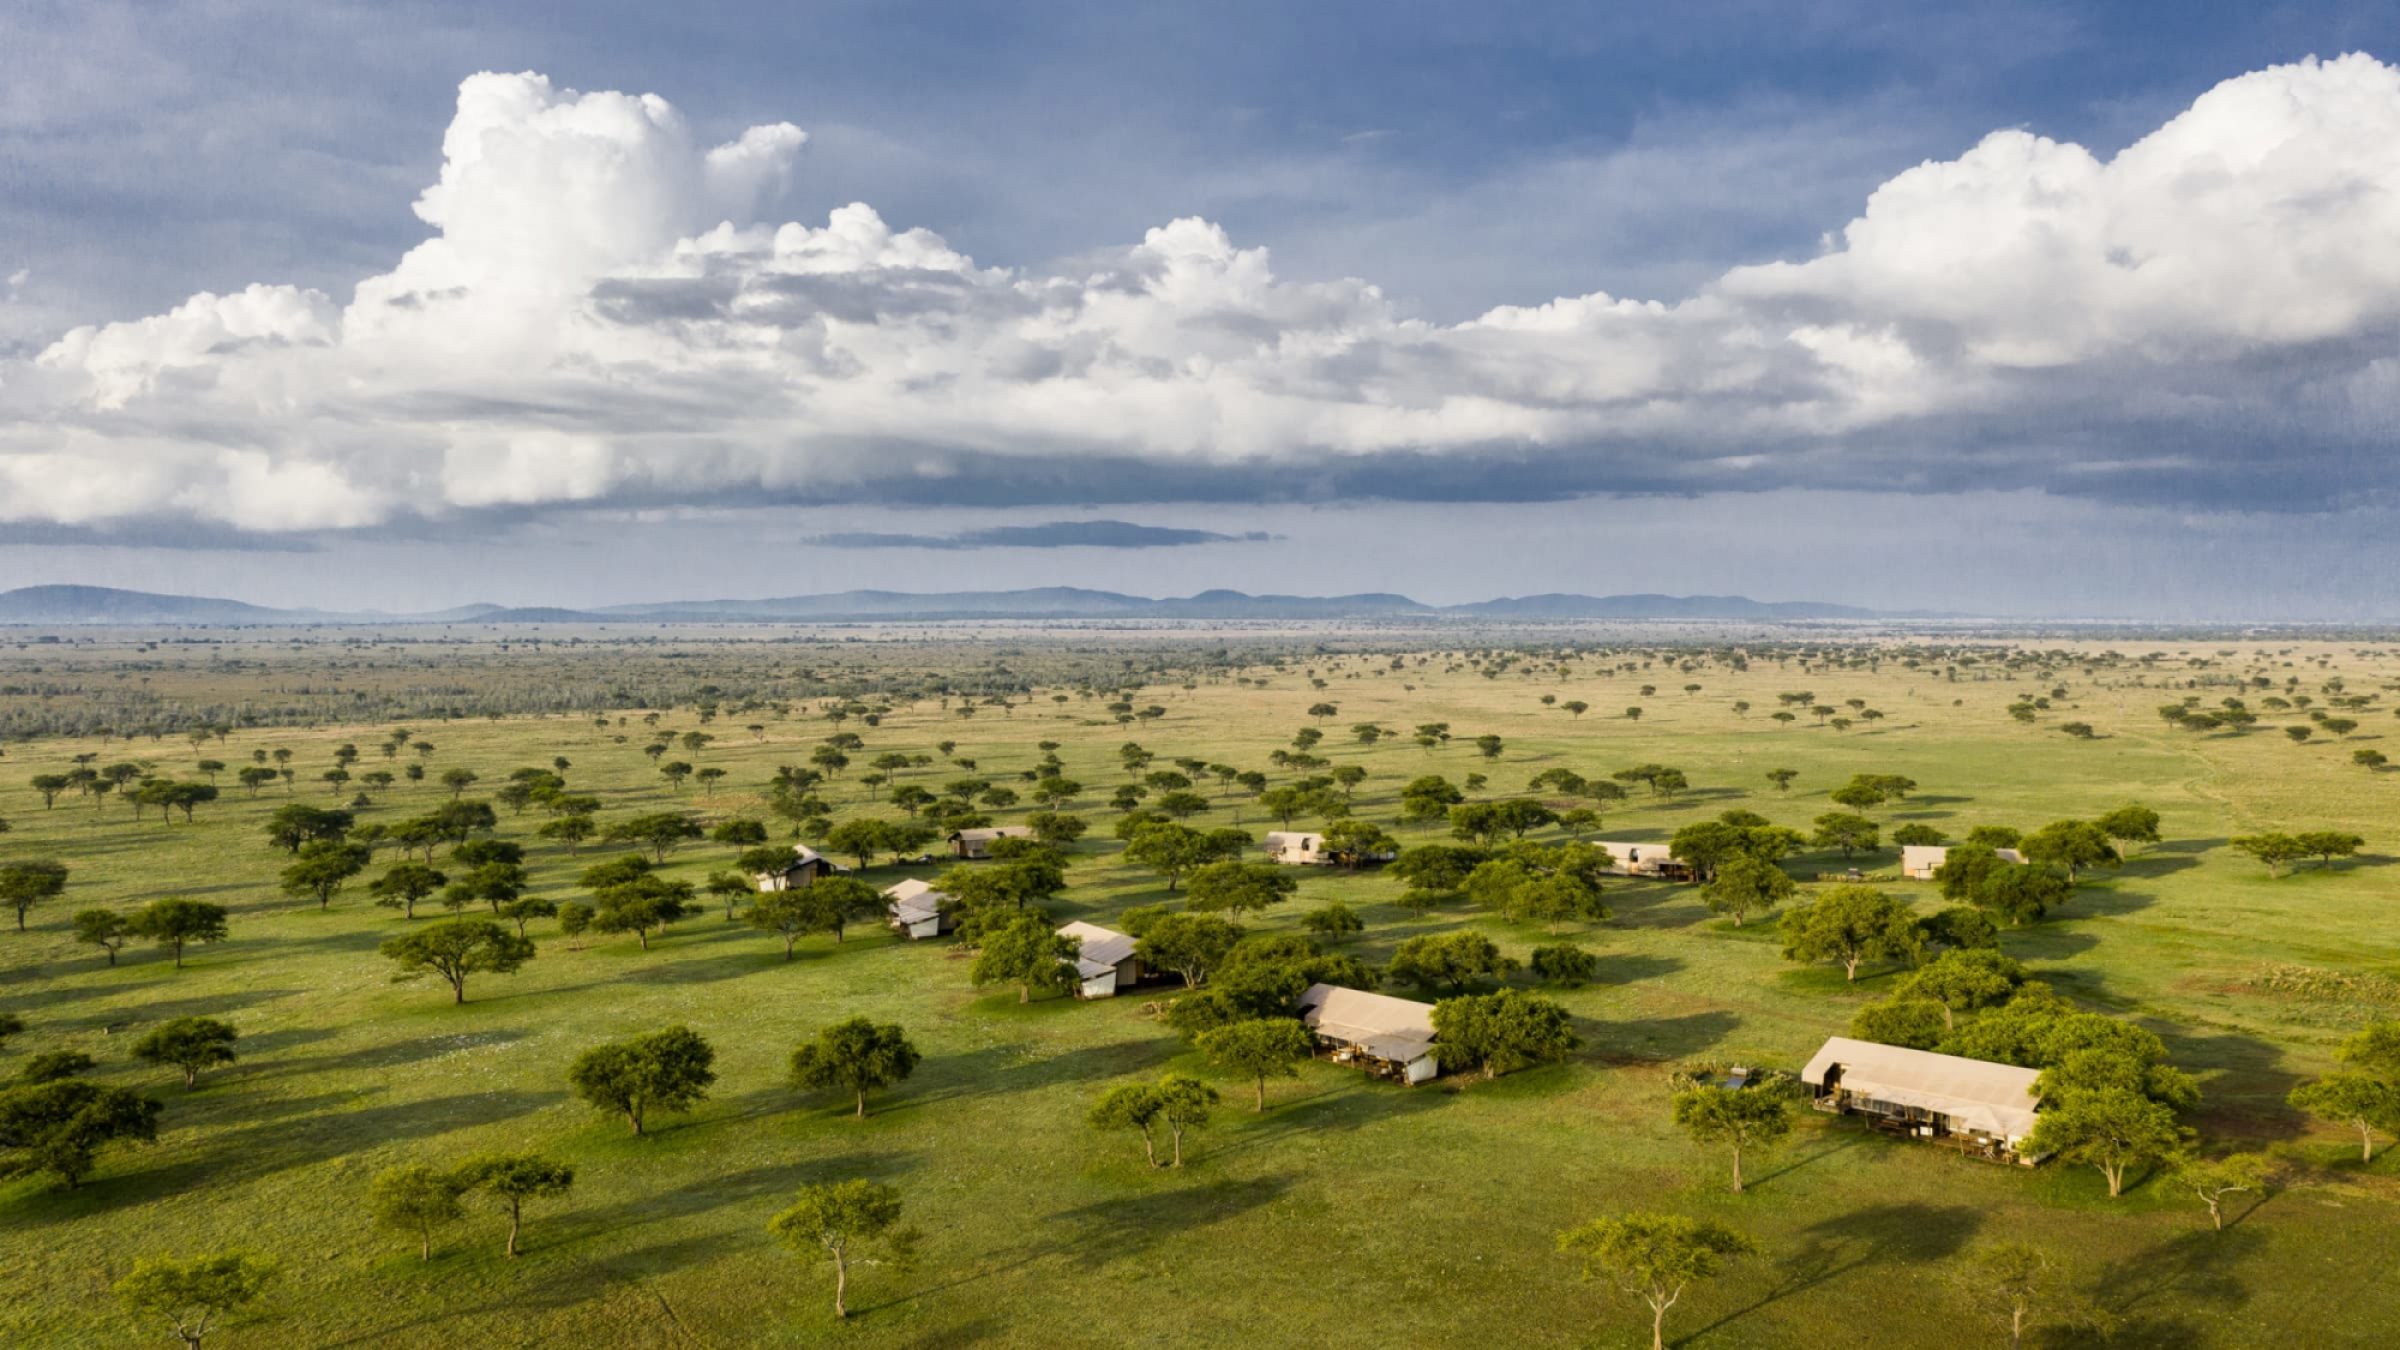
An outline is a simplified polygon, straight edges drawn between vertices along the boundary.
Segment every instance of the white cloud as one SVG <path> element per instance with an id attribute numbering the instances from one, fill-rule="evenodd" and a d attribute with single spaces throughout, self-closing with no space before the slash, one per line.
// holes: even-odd
<path id="1" fill-rule="evenodd" d="M 2203 501 L 2269 475 L 2295 496 L 2322 488 L 2305 461 L 2369 436 L 2400 404 L 2389 354 L 2400 285 L 2400 70 L 2357 56 L 2277 67 L 2228 81 L 2113 159 L 2016 130 L 1891 178 L 1814 259 L 1739 268 L 1673 303 L 1584 294 L 1443 325 L 1414 320 L 1367 281 L 1293 284 L 1209 221 L 1174 219 L 1131 246 L 1049 273 L 981 266 L 926 230 L 895 230 L 863 203 L 836 210 L 821 227 L 764 220 L 807 139 L 783 123 L 708 148 L 662 98 L 560 90 L 538 75 L 479 74 L 462 83 L 439 174 L 415 208 L 434 233 L 340 304 L 315 290 L 260 284 L 144 319 L 73 329 L 31 361 L 0 366 L 0 520 L 81 523 L 173 513 L 256 531 L 340 527 L 481 508 L 688 501 L 770 492 L 1106 498 L 1111 478 L 1164 494 L 1289 495 L 1302 490 L 1491 495 L 1561 486 L 1754 487 L 1976 481 L 2084 492 L 2138 487 Z M 2079 457 L 2129 466 L 2106 474 L 2067 473 Z"/>

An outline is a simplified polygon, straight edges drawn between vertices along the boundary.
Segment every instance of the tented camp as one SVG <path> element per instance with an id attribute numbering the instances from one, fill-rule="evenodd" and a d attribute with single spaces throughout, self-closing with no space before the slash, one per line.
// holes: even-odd
<path id="1" fill-rule="evenodd" d="M 1136 940 L 1128 935 L 1086 922 L 1076 921 L 1057 929 L 1058 935 L 1080 939 L 1081 945 L 1075 964 L 1079 982 L 1076 996 L 1087 999 L 1108 998 L 1139 983 L 1141 973 L 1140 964 L 1135 954 Z"/>
<path id="2" fill-rule="evenodd" d="M 1838 1037 L 1828 1040 L 1800 1075 L 1812 1091 L 1814 1108 L 1830 1113 L 1862 1116 L 1878 1129 L 1948 1142 L 1973 1155 L 2031 1165 L 2040 1159 L 2020 1151 L 2036 1125 L 2038 1070 Z"/>
<path id="3" fill-rule="evenodd" d="M 794 845 L 794 858 L 774 870 L 754 874 L 756 889 L 761 892 L 783 891 L 807 886 L 822 878 L 847 872 L 849 869 L 828 859 L 805 845 Z"/>
<path id="4" fill-rule="evenodd" d="M 1332 855 L 1322 851 L 1323 837 L 1320 832 L 1268 831 L 1265 837 L 1267 852 L 1273 861 L 1287 865 L 1322 865 L 1333 861 Z"/>
<path id="5" fill-rule="evenodd" d="M 1901 870 L 1904 877 L 1915 880 L 1933 880 L 1935 872 L 1945 861 L 1950 850 L 1949 846 L 1931 845 L 1907 845 L 1901 849 Z M 2025 859 L 2017 849 L 2003 849 L 1994 850 L 2001 861 L 2021 864 Z"/>
<path id="6" fill-rule="evenodd" d="M 1005 838 L 1031 838 L 1034 832 L 1026 826 L 1004 826 L 971 828 L 958 831 L 948 836 L 948 842 L 957 858 L 969 860 L 989 859 L 991 844 Z"/>
<path id="7" fill-rule="evenodd" d="M 1434 1052 L 1433 1005 L 1320 982 L 1310 987 L 1301 997 L 1302 1020 L 1335 1062 L 1364 1064 L 1377 1075 L 1412 1084 L 1430 1080 L 1440 1072 Z"/>
<path id="8" fill-rule="evenodd" d="M 881 892 L 889 907 L 889 922 L 902 936 L 912 939 L 935 937 L 948 930 L 949 924 L 942 907 L 951 897 L 921 880 L 907 878 Z"/>
<path id="9" fill-rule="evenodd" d="M 1690 881 L 1693 875 L 1687 863 L 1673 857 L 1666 843 L 1633 843 L 1602 841 L 1595 844 L 1614 860 L 1617 870 L 1625 875 L 1673 881 Z"/>

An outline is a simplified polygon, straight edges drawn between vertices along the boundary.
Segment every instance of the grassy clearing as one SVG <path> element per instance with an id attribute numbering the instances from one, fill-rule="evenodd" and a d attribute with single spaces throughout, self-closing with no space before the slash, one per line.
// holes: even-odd
<path id="1" fill-rule="evenodd" d="M 1809 1119 L 1791 1147 L 1753 1165 L 1750 1195 L 1724 1194 L 1722 1158 L 1690 1147 L 1666 1122 L 1664 1068 L 1694 1055 L 1796 1065 L 1890 979 L 1790 967 L 1765 926 L 1734 930 L 1674 886 L 1615 884 L 1613 924 L 1581 935 L 1603 957 L 1600 983 L 1564 995 L 1587 1045 L 1575 1062 L 1487 1084 L 1404 1090 L 1315 1063 L 1251 1116 L 1240 1084 L 1180 1175 L 1144 1171 L 1137 1141 L 1087 1130 L 1082 1112 L 1106 1085 L 1176 1067 L 1214 1076 L 1132 998 L 1090 1005 L 972 989 L 952 949 L 867 933 L 806 941 L 788 964 L 776 940 L 710 916 L 684 921 L 644 954 L 630 936 L 569 942 L 537 923 L 541 953 L 520 975 L 479 977 L 462 1008 L 436 983 L 394 984 L 374 945 L 402 923 L 352 887 L 326 913 L 279 895 L 259 823 L 284 797 L 232 787 L 191 826 L 70 797 L 48 812 L 22 782 L 91 750 L 189 776 L 193 753 L 179 742 L 34 741 L 0 760 L 0 857 L 59 856 L 75 869 L 68 897 L 0 938 L 0 1006 L 31 1024 L 7 1054 L 79 1048 L 167 1103 L 159 1144 L 114 1154 L 82 1190 L 0 1183 L 1 1328 L 22 1344 L 121 1345 L 133 1332 L 106 1292 L 137 1256 L 242 1245 L 280 1257 L 286 1273 L 260 1316 L 225 1336 L 227 1345 L 823 1344 L 1300 1342 L 1630 1344 L 1645 1327 L 1631 1303 L 1574 1280 L 1551 1235 L 1594 1214 L 1649 1206 L 1717 1217 L 1754 1233 L 1767 1255 L 1687 1299 L 1670 1326 L 1690 1345 L 1920 1342 L 1928 1325 L 1982 1339 L 1936 1276 L 1979 1238 L 2032 1237 L 2070 1254 L 2137 1344 L 2250 1346 L 2306 1326 L 2311 1344 L 2379 1344 L 2400 1308 L 2388 1282 L 2399 1163 L 2358 1168 L 2352 1146 L 2282 1107 L 2289 1086 L 2320 1069 L 2367 1008 L 2258 977 L 2276 964 L 2361 976 L 2392 969 L 2400 878 L 2385 856 L 2274 881 L 2223 841 L 2260 826 L 2351 828 L 2387 849 L 2391 781 L 2348 762 L 2381 725 L 2336 744 L 2166 732 L 2150 710 L 2171 696 L 2065 674 L 2071 697 L 2029 727 L 2004 712 L 2029 682 L 1944 680 L 1925 670 L 1657 669 L 1560 681 L 1327 656 L 1321 692 L 1292 670 L 1255 685 L 1150 686 L 1166 717 L 1121 729 L 1083 699 L 961 719 L 930 699 L 861 730 L 874 753 L 953 740 L 995 780 L 1032 765 L 1037 740 L 1057 739 L 1098 823 L 1121 741 L 1263 769 L 1320 699 L 1340 704 L 1323 750 L 1371 770 L 1358 811 L 1389 822 L 1399 785 L 1420 772 L 1489 772 L 1496 793 L 1562 763 L 1590 776 L 1648 760 L 1682 767 L 1696 792 L 1610 813 L 1603 837 L 1648 841 L 1735 804 L 1803 826 L 1852 772 L 1906 773 L 1922 788 L 1882 822 L 2039 824 L 2140 799 L 2164 813 L 2167 840 L 2084 892 L 2064 917 L 2005 942 L 2063 990 L 2159 1029 L 2209 1093 L 2193 1124 L 2218 1141 L 2279 1149 L 2308 1171 L 2217 1236 L 2196 1207 L 2149 1184 L 2112 1203 L 2089 1169 L 2004 1170 Z M 697 762 L 730 770 L 721 795 L 669 791 L 642 753 L 638 713 L 622 743 L 583 716 L 416 724 L 449 765 L 499 778 L 562 753 L 612 816 L 665 808 L 755 814 L 754 789 L 830 730 L 818 719 L 727 717 Z M 530 1211 L 523 1259 L 504 1260 L 496 1211 L 445 1235 L 431 1265 L 362 1217 L 367 1178 L 384 1165 L 535 1147 L 578 1166 L 574 1196 Z M 857 1175 L 895 1182 L 927 1238 L 920 1270 L 858 1279 L 850 1326 L 833 1323 L 827 1276 L 772 1245 L 764 1225 L 801 1183 Z M 680 1021 L 717 1044 L 720 1086 L 706 1107 L 641 1139 L 567 1096 L 564 1066 L 585 1045 Z M 824 1023 L 858 1012 L 907 1025 L 926 1062 L 861 1123 L 834 1094 L 800 1098 L 781 1086 L 790 1046 Z M 142 948 L 114 968 L 69 939 L 71 912 L 169 893 L 231 905 L 235 935 L 178 971 Z M 1324 899 L 1343 898 L 1370 921 L 1357 951 L 1378 962 L 1405 936 L 1475 923 L 1518 956 L 1550 936 L 1454 912 L 1407 918 L 1388 877 L 1321 873 L 1255 927 L 1286 930 Z M 239 1025 L 244 1059 L 191 1091 L 124 1053 L 145 1025 L 196 1012 Z M 1061 916 L 1098 919 L 1163 897 L 1156 882 L 1087 839 Z M 240 765 L 253 747 L 289 746 L 312 772 L 354 740 L 374 768 L 381 725 L 241 732 L 204 753 Z M 1866 700 L 1887 716 L 1844 732 L 1765 720 L 1779 690 Z M 1351 745 L 1344 727 L 1450 722 L 1451 746 Z M 566 899 L 583 858 L 534 847 L 537 889 Z M 413 815 L 447 794 L 427 785 L 394 790 L 368 819 Z M 677 854 L 673 871 L 698 879 L 732 851 L 707 844 Z M 2326 648 L 2356 690 L 2391 672 Z M 1227 797 L 1197 825 L 1268 823 Z M 1580 720 L 1536 701 L 1543 692 L 1592 704 Z M 861 803 L 855 768 L 832 792 L 845 811 Z M 1488 763 L 1467 742 L 1487 731 L 1507 741 Z M 1801 773 L 1788 797 L 1765 781 L 1776 766 Z M 534 819 L 503 816 L 503 837 L 530 839 Z M 2065 718 L 2092 722 L 2098 740 L 2059 735 Z"/>

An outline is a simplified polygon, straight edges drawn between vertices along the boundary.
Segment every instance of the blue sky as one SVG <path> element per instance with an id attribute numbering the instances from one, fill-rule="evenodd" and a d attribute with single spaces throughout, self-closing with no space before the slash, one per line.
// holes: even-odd
<path id="1" fill-rule="evenodd" d="M 2388 51 L 2400 5 L 1891 5 L 989 4 L 21 4 L 0 19 L 0 581 L 108 581 L 295 603 L 595 602 L 986 580 L 1150 589 L 1406 590 L 1436 600 L 1555 589 L 1721 591 L 2001 612 L 2392 615 L 2375 578 L 2390 559 L 2393 282 L 2368 256 L 2392 162 L 2363 144 L 2400 122 L 2381 70 L 2294 68 L 2304 57 Z M 541 71 L 548 85 L 484 90 L 523 157 L 453 189 L 446 226 L 411 206 L 454 172 L 443 129 L 468 124 L 461 80 L 483 71 Z M 2126 296 L 2094 269 L 2027 262 L 2051 232 L 2183 279 Z M 2196 207 L 2176 196 L 2266 123 L 2281 144 Z M 672 122 L 572 126 L 602 91 L 658 95 Z M 783 122 L 801 128 L 718 180 L 700 152 Z M 594 134 L 664 167 L 630 183 L 582 159 Z M 593 254 L 502 304 L 526 258 Z M 2299 294 L 2258 293 L 2252 260 L 2285 252 Z M 447 371 L 432 359 L 462 330 L 502 353 Z M 398 311 L 456 294 L 451 326 L 408 328 Z M 578 208 L 657 226 L 595 242 Z M 699 539 L 756 539 L 761 517 L 780 524 L 775 550 L 694 548 Z M 1966 513 L 1988 533 L 1972 550 L 1923 525 Z M 798 275 L 775 225 L 824 230 Z M 513 195 L 511 183 L 553 172 L 588 194 Z M 828 214 L 857 201 L 879 218 L 864 244 Z M 2156 136 L 2139 172 L 2077 176 Z M 468 256 L 497 233 L 534 237 L 533 253 Z M 754 234 L 689 248 L 719 218 Z M 446 229 L 456 257 L 402 256 Z M 756 388 L 761 350 L 798 363 Z M 2034 209 L 2066 181 L 2065 225 Z M 2064 318 L 2016 312 L 2039 289 Z M 1962 191 L 2001 205 L 1947 215 Z"/>

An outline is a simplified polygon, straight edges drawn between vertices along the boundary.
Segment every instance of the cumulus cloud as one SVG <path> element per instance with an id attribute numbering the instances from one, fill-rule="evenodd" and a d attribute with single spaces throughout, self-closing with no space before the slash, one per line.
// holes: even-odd
<path id="1" fill-rule="evenodd" d="M 1154 526 L 1114 520 L 1052 521 L 1024 526 L 996 526 L 945 534 L 878 532 L 834 532 L 813 537 L 807 541 L 817 546 L 850 549 L 901 549 L 964 550 L 1003 548 L 1040 549 L 1074 547 L 1133 549 L 1189 546 L 1214 543 L 1271 542 L 1279 537 L 1265 531 L 1246 531 L 1236 534 L 1200 529 Z"/>
<path id="2" fill-rule="evenodd" d="M 60 336 L 31 360 L 0 363 L 0 520 L 78 526 L 168 516 L 258 532 L 348 528 L 482 511 L 788 499 L 969 503 L 1389 497 L 1496 499 L 1613 491 L 2004 487 L 2192 505 L 2300 506 L 2393 488 L 2386 434 L 2400 403 L 2400 71 L 2363 55 L 2274 67 L 2227 81 L 2114 157 L 2014 129 L 1890 179 L 1814 258 L 1740 267 L 1671 301 L 1587 294 L 1431 325 L 1366 281 L 1292 282 L 1207 220 L 1174 219 L 1127 247 L 1044 271 L 986 265 L 856 203 L 815 225 L 759 218 L 800 164 L 806 134 L 780 123 L 707 147 L 663 98 L 563 90 L 539 75 L 478 74 L 462 83 L 439 175 L 414 208 L 433 234 L 340 302 L 315 290 L 266 283 Z"/>

